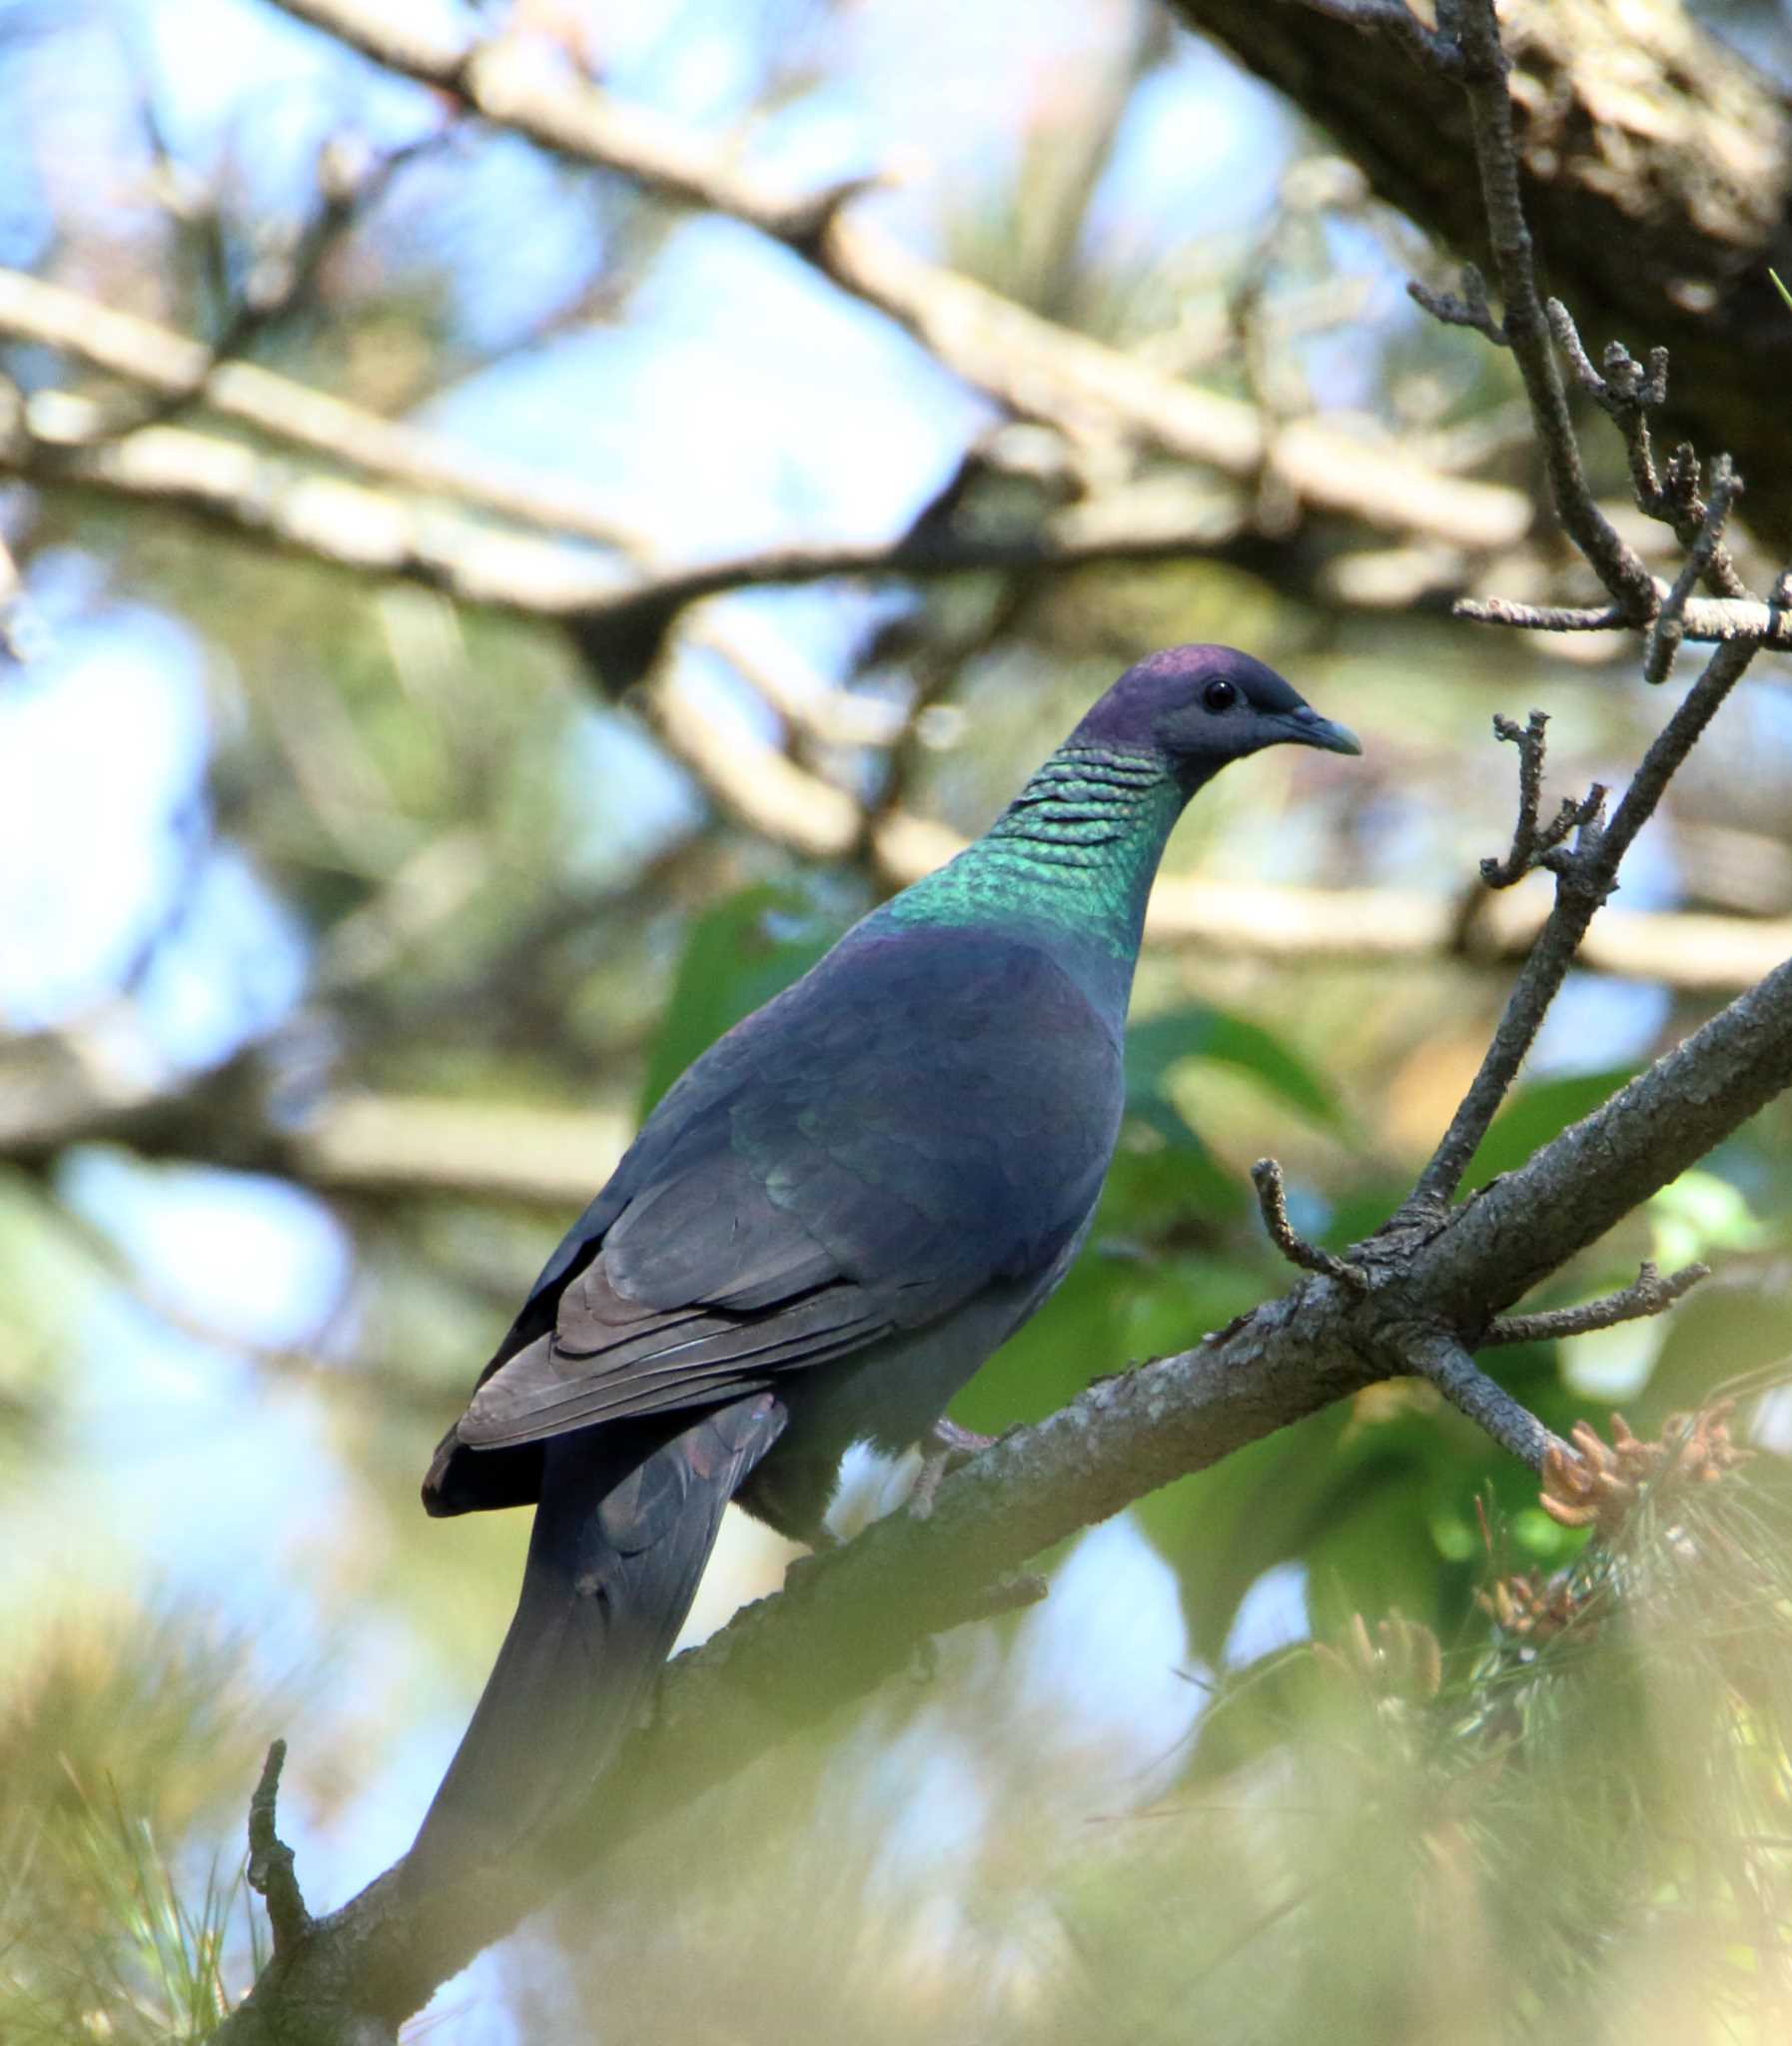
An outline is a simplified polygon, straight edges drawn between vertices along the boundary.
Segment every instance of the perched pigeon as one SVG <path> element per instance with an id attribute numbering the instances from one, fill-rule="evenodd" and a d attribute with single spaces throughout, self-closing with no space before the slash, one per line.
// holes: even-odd
<path id="1" fill-rule="evenodd" d="M 474 1716 L 421 1829 L 410 1866 L 428 1876 L 462 1873 L 553 1831 L 608 1763 L 682 1623 L 729 1498 L 791 1536 L 815 1540 L 847 1447 L 860 1440 L 893 1452 L 929 1436 L 952 1396 L 1057 1287 L 1086 1236 L 1121 1124 L 1123 1031 L 1148 894 L 1170 832 L 1192 794 L 1229 762 L 1284 741 L 1355 754 L 1358 743 L 1257 659 L 1223 646 L 1182 646 L 1145 659 L 1118 679 L 980 840 L 860 921 L 805 977 L 725 1035 L 668 1090 L 609 1181 L 552 1256 L 430 1470 L 423 1497 L 433 1515 L 528 1504 L 537 1508 L 518 1608 Z"/>

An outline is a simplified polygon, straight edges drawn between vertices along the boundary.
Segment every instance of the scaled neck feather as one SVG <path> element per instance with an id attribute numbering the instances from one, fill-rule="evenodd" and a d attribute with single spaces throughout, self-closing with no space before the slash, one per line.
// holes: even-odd
<path id="1" fill-rule="evenodd" d="M 1086 741 L 1065 744 L 1045 762 L 984 836 L 887 904 L 887 915 L 902 923 L 975 924 L 1037 932 L 1100 1004 L 1124 1013 L 1141 939 L 1146 902 L 1169 835 L 1191 793 L 1159 755 Z"/>

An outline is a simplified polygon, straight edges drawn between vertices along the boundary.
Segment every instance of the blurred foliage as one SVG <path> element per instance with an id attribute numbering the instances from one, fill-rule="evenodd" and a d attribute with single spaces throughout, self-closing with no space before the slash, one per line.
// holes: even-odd
<path id="1" fill-rule="evenodd" d="M 1298 2037 L 1320 2030 L 1345 2041 L 1769 2038 L 1783 2031 L 1790 2010 L 1784 1932 L 1792 1917 L 1792 1711 L 1787 1497 L 1779 1478 L 1652 1495 L 1613 1545 L 1595 1544 L 1551 1586 L 1550 1613 L 1530 1632 L 1482 1625 L 1436 1660 L 1436 1639 L 1407 1619 L 1348 1631 L 1329 1661 L 1302 1650 L 1244 1674 L 1211 1707 L 1203 1740 L 1220 1754 L 1172 1799 L 1114 1829 L 1132 1837 L 1083 1872 L 1068 1917 L 1090 1999 L 1110 2037 Z"/>
<path id="2" fill-rule="evenodd" d="M 791 1749 L 675 1818 L 555 1913 L 572 1975 L 556 1989 L 520 1958 L 512 1976 L 530 2036 L 552 2036 L 596 2010 L 616 2038 L 819 2041 L 1289 2040 L 1374 2043 L 1766 2040 L 1782 2036 L 1792 1994 L 1784 1943 L 1792 1899 L 1792 1544 L 1784 1474 L 1759 1467 L 1714 1485 L 1659 1485 L 1611 1539 L 1595 1540 L 1555 1573 L 1511 1574 L 1511 1526 L 1495 1512 L 1475 1545 L 1484 1601 L 1441 1636 L 1408 1615 L 1342 1617 L 1323 1647 L 1280 1648 L 1211 1684 L 1194 1738 L 1129 1786 L 1027 1716 L 1030 1619 L 976 1645 L 955 1636 L 933 1681 Z M 904 1834 L 906 1796 L 966 1798 L 930 1853 Z M 943 1783 L 921 1758 L 952 1755 Z"/>
<path id="3" fill-rule="evenodd" d="M 275 1707 L 273 1696 L 250 1675 L 247 1649 L 189 1610 L 116 1606 L 66 1615 L 44 1628 L 0 1686 L 0 2037 L 23 2046 L 111 2038 L 133 2046 L 165 2046 L 204 2039 L 241 1989 L 224 1971 L 227 1939 L 257 1960 L 262 1939 L 228 1852 L 220 1868 L 216 1845 L 240 1824 L 240 1784 L 253 1770 L 255 1730 Z"/>
<path id="4" fill-rule="evenodd" d="M 243 1811 L 268 1736 L 292 1736 L 291 1826 L 316 1904 L 333 1903 L 404 1846 L 509 1609 L 523 1515 L 430 1525 L 415 1497 L 431 1446 L 626 1128 L 712 1038 L 800 973 L 874 899 L 861 857 L 823 869 L 733 823 L 560 631 L 382 586 L 200 523 L 80 494 L 6 495 L 3 531 L 36 607 L 32 660 L 0 660 L 1 740 L 62 776 L 1 949 L 0 1107 L 55 1105 L 78 1081 L 148 1107 L 110 1138 L 103 1198 L 80 1120 L 0 1178 L 0 2040 L 194 2038 L 254 1964 L 236 1889 Z M 847 1717 L 664 1827 L 502 1963 L 518 2036 L 618 2040 L 1633 2041 L 1785 2036 L 1788 1589 L 1783 1492 L 1792 1421 L 1770 1390 L 1754 1405 L 1760 1457 L 1741 1479 L 1641 1516 L 1614 1551 L 1539 1510 L 1533 1481 L 1411 1385 L 1380 1386 L 1140 1505 L 1128 1547 L 1072 1546 L 1040 1613 L 945 1642 L 933 1680 Z M 262 236 L 306 213 L 317 140 L 432 135 L 320 271 L 311 299 L 256 338 L 269 367 L 612 491 L 669 559 L 790 533 L 903 529 L 921 503 L 867 494 L 901 437 L 956 403 L 863 315 L 880 375 L 856 409 L 898 423 L 841 485 L 811 421 L 846 339 L 817 299 L 756 357 L 754 291 L 794 291 L 784 253 L 741 247 L 619 180 L 546 163 L 215 0 L 239 41 L 170 79 L 131 41 L 203 11 L 110 1 L 0 13 L 4 255 L 196 333 L 213 333 Z M 792 110 L 868 156 L 928 158 L 875 204 L 985 282 L 1214 388 L 1416 436 L 1441 466 L 1528 482 L 1509 365 L 1476 340 L 1417 320 L 1397 290 L 1411 232 L 1362 199 L 1361 183 L 1148 8 L 954 9 L 764 1 L 644 10 L 581 1 L 529 9 L 538 31 L 774 157 Z M 927 707 L 896 751 L 835 741 L 699 662 L 717 716 L 868 796 L 978 830 L 1115 671 L 1148 645 L 1191 637 L 1243 642 L 1368 742 L 1360 763 L 1283 750 L 1204 793 L 1170 865 L 1215 880 L 1389 886 L 1457 899 L 1504 841 L 1513 793 L 1487 713 L 1552 711 L 1551 790 L 1614 779 L 1661 720 L 1626 654 L 1468 633 L 1415 605 L 1353 608 L 1328 570 L 1387 536 L 1315 520 L 1289 531 L 1269 486 L 1248 546 L 1031 582 L 762 593 L 715 614 L 782 629 L 860 709 Z M 1101 1372 L 1182 1348 L 1287 1284 L 1249 1195 L 1250 1164 L 1283 1159 L 1306 1234 L 1341 1247 L 1378 1225 L 1407 1185 L 1473 1070 L 1505 976 L 1456 957 L 1369 964 L 1148 950 L 1129 1039 L 1127 1123 L 1088 1254 L 954 1410 L 998 1430 L 1060 1407 Z M 1791 1352 L 1792 1113 L 1782 1104 L 1556 1278 L 1538 1307 L 1706 1256 L 1719 1276 L 1666 1319 L 1488 1366 L 1557 1429 L 1616 1400 L 1644 1433 Z M 1727 708 L 1652 828 L 1625 902 L 1792 912 L 1783 666 Z M 1474 1185 L 1521 1163 L 1711 1005 L 1579 975 L 1472 1169 Z M 350 1168 L 302 1142 L 329 1110 L 396 1103 L 478 1113 L 462 1154 L 445 1140 Z M 1395 1609 L 1442 1644 L 1435 1694 L 1322 1666 L 1291 1634 L 1345 1642 Z M 1574 1619 L 1546 1641 L 1496 1628 L 1476 1600 L 1492 1574 L 1570 1572 Z M 721 1606 L 775 1584 L 782 1556 L 723 1548 L 713 1595 Z M 483 1988 L 449 1988 L 434 2037 L 505 2037 Z M 295 1217 L 341 1248 L 328 1281 L 283 1279 Z M 965 514 L 1001 530 L 1033 502 L 1012 477 Z M 58 709 L 79 744 L 32 756 L 30 718 Z M 59 980 L 25 942 L 88 935 Z M 55 380 L 42 351 L 8 350 L 28 391 Z M 238 1171 L 253 1109 L 279 1154 Z"/>

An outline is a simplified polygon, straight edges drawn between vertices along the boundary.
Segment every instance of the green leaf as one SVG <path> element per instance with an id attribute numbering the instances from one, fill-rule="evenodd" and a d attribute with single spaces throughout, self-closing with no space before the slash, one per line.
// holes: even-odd
<path id="1" fill-rule="evenodd" d="M 805 890 L 793 885 L 766 883 L 744 889 L 693 920 L 666 1007 L 664 1023 L 648 1057 L 640 1104 L 643 1117 L 691 1062 L 727 1030 L 806 973 L 841 935 L 838 921 L 819 912 Z"/>
<path id="2" fill-rule="evenodd" d="M 1095 1231 L 1097 1241 L 1116 1235 L 1143 1235 L 1156 1240 L 1202 1220 L 1212 1224 L 1240 1219 L 1250 1206 L 1243 1180 L 1227 1170 L 1168 1102 L 1149 1101 L 1129 1111 L 1129 1123 L 1109 1173 Z"/>
<path id="3" fill-rule="evenodd" d="M 1334 1126 L 1343 1121 L 1339 1101 L 1328 1084 L 1275 1033 L 1247 1018 L 1200 1003 L 1185 1005 L 1144 1020 L 1127 1033 L 1127 1068 L 1129 1099 L 1139 1094 L 1167 1098 L 1166 1083 L 1173 1069 L 1189 1058 L 1209 1058 L 1230 1064 L 1250 1074 L 1275 1095 L 1316 1120 Z"/>
<path id="4" fill-rule="evenodd" d="M 1309 1608 L 1322 1635 L 1356 1609 L 1374 1614 L 1393 1604 L 1451 1637 L 1467 1617 L 1472 1591 L 1485 1567 L 1472 1506 L 1479 1492 L 1506 1518 L 1536 1503 L 1536 1478 L 1461 1417 L 1419 1393 L 1343 1403 L 1231 1454 L 1221 1464 L 1152 1495 L 1135 1510 L 1155 1543 L 1178 1571 L 1194 1650 L 1210 1662 L 1220 1654 L 1244 1594 L 1264 1571 L 1283 1561 L 1300 1561 L 1309 1567 Z M 1525 1346 L 1487 1360 L 1503 1384 L 1557 1432 L 1565 1432 L 1578 1407 L 1562 1387 L 1548 1346 Z M 1564 1549 L 1578 1539 L 1560 1531 Z"/>

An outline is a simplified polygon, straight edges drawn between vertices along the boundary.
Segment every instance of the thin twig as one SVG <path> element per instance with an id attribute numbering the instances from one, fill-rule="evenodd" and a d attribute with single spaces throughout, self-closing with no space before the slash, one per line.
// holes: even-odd
<path id="1" fill-rule="evenodd" d="M 1744 488 L 1727 455 L 1719 455 L 1713 465 L 1710 496 L 1703 508 L 1700 523 L 1681 568 L 1645 638 L 1643 679 L 1655 685 L 1667 679 L 1684 635 L 1684 612 L 1696 584 L 1709 575 L 1734 499 Z M 1695 468 L 1689 461 L 1683 468 Z"/>
<path id="2" fill-rule="evenodd" d="M 1742 640 L 1775 650 L 1792 651 L 1792 607 L 1747 599 L 1693 598 L 1685 605 L 1683 639 L 1711 644 Z M 1453 617 L 1520 629 L 1559 632 L 1604 631 L 1622 629 L 1634 622 L 1619 606 L 1534 605 L 1496 596 L 1459 598 L 1450 605 Z M 1658 581 L 1659 594 L 1665 599 L 1668 585 Z"/>
<path id="3" fill-rule="evenodd" d="M 1477 1074 L 1406 1205 L 1419 1211 L 1449 1200 L 1511 1086 L 1597 910 L 1615 885 L 1622 857 L 1660 801 L 1668 783 L 1756 653 L 1753 642 L 1739 641 L 1720 646 L 1645 754 L 1609 823 L 1601 826 L 1594 816 L 1581 827 L 1574 854 L 1554 856 L 1555 902 L 1515 984 Z"/>
<path id="4" fill-rule="evenodd" d="M 1483 857 L 1479 874 L 1489 888 L 1508 888 L 1537 867 L 1556 864 L 1556 853 L 1572 831 L 1590 825 L 1600 814 L 1606 791 L 1596 782 L 1579 802 L 1565 797 L 1555 818 L 1545 827 L 1539 821 L 1547 713 L 1534 708 L 1523 728 L 1496 713 L 1492 722 L 1497 739 L 1517 745 L 1520 755 L 1520 801 L 1510 852 L 1504 861 Z"/>
<path id="5" fill-rule="evenodd" d="M 1489 305 L 1484 276 L 1477 266 L 1467 263 L 1461 271 L 1462 290 L 1460 297 L 1435 290 L 1416 280 L 1407 282 L 1406 291 L 1412 300 L 1441 324 L 1465 328 L 1480 334 L 1496 347 L 1508 347 L 1505 331 Z"/>
<path id="6" fill-rule="evenodd" d="M 1602 837 L 1597 858 L 1609 881 L 1615 881 L 1618 863 L 1657 806 L 1671 778 L 1688 755 L 1759 649 L 1753 642 L 1737 640 L 1717 646 L 1697 680 L 1647 750 Z"/>
<path id="7" fill-rule="evenodd" d="M 1662 1313 L 1711 1273 L 1703 1262 L 1694 1262 L 1663 1279 L 1653 1262 L 1643 1261 L 1636 1282 L 1618 1292 L 1578 1306 L 1526 1315 L 1495 1317 L 1476 1347 L 1490 1347 L 1567 1339 Z"/>
<path id="8" fill-rule="evenodd" d="M 379 156 L 347 135 L 328 138 L 318 154 L 318 208 L 283 249 L 274 230 L 262 229 L 263 249 L 214 340 L 189 366 L 184 387 L 170 384 L 99 412 L 78 445 L 93 446 L 174 419 L 204 401 L 214 379 L 229 366 L 240 361 L 312 297 L 327 263 L 384 194 L 400 170 L 443 145 L 452 131 L 439 130 Z"/>
<path id="9" fill-rule="evenodd" d="M 277 1806 L 280 1781 L 287 1753 L 286 1740 L 278 1738 L 271 1744 L 259 1781 L 250 1801 L 248 1821 L 249 1854 L 246 1877 L 250 1887 L 265 1898 L 277 1960 L 286 1956 L 304 1940 L 314 1923 L 306 1906 L 296 1874 L 294 1850 L 278 1837 Z"/>
<path id="10" fill-rule="evenodd" d="M 1672 527 L 1682 547 L 1695 546 L 1708 511 L 1698 492 L 1696 459 L 1688 446 L 1677 449 L 1664 475 L 1656 466 L 1648 415 L 1666 405 L 1668 390 L 1669 353 L 1659 346 L 1650 350 L 1646 369 L 1619 341 L 1608 343 L 1600 370 L 1593 367 L 1569 312 L 1559 300 L 1548 300 L 1545 311 L 1558 346 L 1567 358 L 1576 384 L 1611 418 L 1625 442 L 1635 503 L 1645 514 Z M 1700 575 L 1715 596 L 1749 599 L 1753 594 L 1721 539 L 1712 539 Z"/>
<path id="11" fill-rule="evenodd" d="M 1498 596 L 1457 598 L 1451 605 L 1451 614 L 1459 619 L 1519 629 L 1553 632 L 1599 631 L 1623 629 L 1630 621 L 1618 606 L 1536 605 Z"/>
<path id="12" fill-rule="evenodd" d="M 1267 1232 L 1285 1258 L 1300 1269 L 1331 1278 L 1356 1294 L 1368 1290 L 1368 1279 L 1363 1269 L 1308 1241 L 1295 1230 L 1288 1216 L 1284 1176 L 1278 1160 L 1267 1158 L 1258 1161 L 1251 1170 Z"/>
<path id="13" fill-rule="evenodd" d="M 1657 609 L 1658 595 L 1649 571 L 1596 505 L 1587 486 L 1560 372 L 1536 282 L 1534 251 L 1523 209 L 1508 82 L 1509 64 L 1501 45 L 1493 0 L 1460 0 L 1455 12 L 1465 96 L 1468 100 L 1490 244 L 1504 308 L 1501 330 L 1519 368 L 1544 456 L 1556 514 L 1619 608 L 1632 623 L 1645 623 Z"/>

